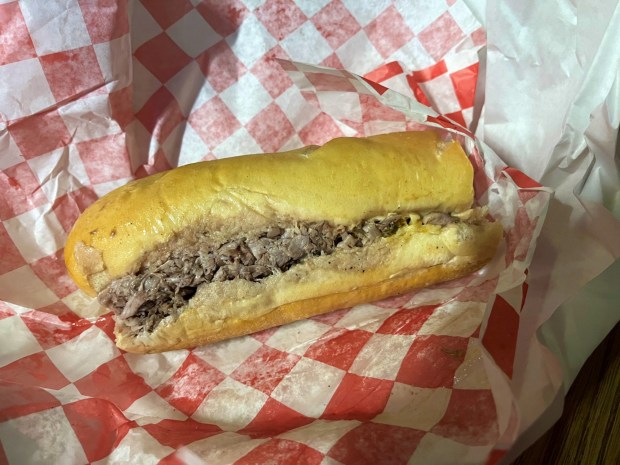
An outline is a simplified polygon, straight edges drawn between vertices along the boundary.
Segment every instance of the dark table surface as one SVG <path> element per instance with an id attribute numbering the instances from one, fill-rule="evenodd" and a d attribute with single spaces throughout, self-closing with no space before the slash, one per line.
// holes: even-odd
<path id="1" fill-rule="evenodd" d="M 522 454 L 512 465 L 620 465 L 620 324 L 618 324 L 591 356 L 581 370 L 566 398 L 563 415 L 554 427 Z"/>

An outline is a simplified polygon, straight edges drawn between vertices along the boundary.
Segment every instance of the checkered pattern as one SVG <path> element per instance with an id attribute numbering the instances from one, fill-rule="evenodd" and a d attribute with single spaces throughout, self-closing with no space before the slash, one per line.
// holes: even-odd
<path id="1" fill-rule="evenodd" d="M 433 2 L 403 1 L 181 0 L 71 0 L 44 4 L 0 0 L 0 336 L 9 341 L 0 353 L 0 463 L 124 463 L 129 452 L 134 463 L 286 464 L 441 463 L 466 454 L 475 463 L 484 463 L 515 413 L 509 404 L 495 397 L 489 365 L 507 381 L 512 375 L 519 316 L 526 289 L 522 283 L 548 200 L 548 193 L 474 143 L 462 127 L 470 123 L 477 72 L 477 51 L 484 43 L 484 34 L 463 1 Z M 131 179 L 187 163 L 243 153 L 284 150 L 339 137 L 419 128 L 423 125 L 448 129 L 465 144 L 476 170 L 476 193 L 506 227 L 505 251 L 486 273 L 385 301 L 335 312 L 249 336 L 187 351 L 140 356 L 125 353 L 115 348 L 112 317 L 78 290 L 67 275 L 62 258 L 64 239 L 79 214 L 100 196 Z"/>
<path id="2" fill-rule="evenodd" d="M 466 128 L 472 123 L 474 107 L 474 98 L 476 89 L 479 63 L 474 50 L 469 49 L 467 54 L 454 55 L 426 68 L 415 71 L 406 71 L 399 62 L 388 63 L 364 75 L 367 79 L 398 91 L 432 108 L 438 113 Z"/>

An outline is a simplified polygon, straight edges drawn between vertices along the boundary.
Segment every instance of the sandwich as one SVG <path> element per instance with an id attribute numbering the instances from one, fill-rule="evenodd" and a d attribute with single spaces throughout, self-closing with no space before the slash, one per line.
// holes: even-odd
<path id="1" fill-rule="evenodd" d="M 461 145 L 431 130 L 378 135 L 365 138 L 336 138 L 320 146 L 309 146 L 282 153 L 246 155 L 191 164 L 132 181 L 100 198 L 83 212 L 69 233 L 65 249 L 67 271 L 79 287 L 114 312 L 116 343 L 120 349 L 141 354 L 192 347 L 232 338 L 332 311 L 390 297 L 473 273 L 492 259 L 502 236 L 502 225 L 490 218 L 486 207 L 474 203 L 473 168 Z"/>

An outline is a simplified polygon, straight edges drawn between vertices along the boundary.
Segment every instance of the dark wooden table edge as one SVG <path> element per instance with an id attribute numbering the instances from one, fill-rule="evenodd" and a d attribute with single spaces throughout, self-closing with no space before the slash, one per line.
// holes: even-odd
<path id="1" fill-rule="evenodd" d="M 589 357 L 573 383 L 564 401 L 564 409 L 561 417 L 549 431 L 521 454 L 511 465 L 620 465 L 620 387 L 620 322 Z M 558 409 L 563 401 L 561 394 L 553 401 L 561 403 L 551 406 Z"/>

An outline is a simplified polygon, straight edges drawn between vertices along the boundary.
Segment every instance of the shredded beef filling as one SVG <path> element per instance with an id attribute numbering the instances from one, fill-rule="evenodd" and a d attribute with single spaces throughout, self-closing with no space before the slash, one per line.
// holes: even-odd
<path id="1" fill-rule="evenodd" d="M 408 217 L 400 214 L 390 214 L 379 220 L 366 220 L 352 228 L 332 225 L 326 222 L 299 223 L 293 227 L 282 228 L 278 226 L 271 226 L 256 237 L 234 239 L 215 248 L 199 242 L 193 246 L 176 249 L 171 254 L 161 255 L 136 273 L 114 280 L 99 296 L 100 304 L 110 308 L 134 331 L 152 331 L 161 320 L 186 305 L 196 292 L 198 286 L 206 283 L 238 279 L 257 282 L 273 274 L 284 272 L 309 256 L 328 255 L 338 248 L 349 248 L 362 247 L 378 238 L 391 236 L 402 226 L 408 223 Z M 443 226 L 460 220 L 445 213 L 432 212 L 422 218 L 422 224 L 434 224 Z"/>

